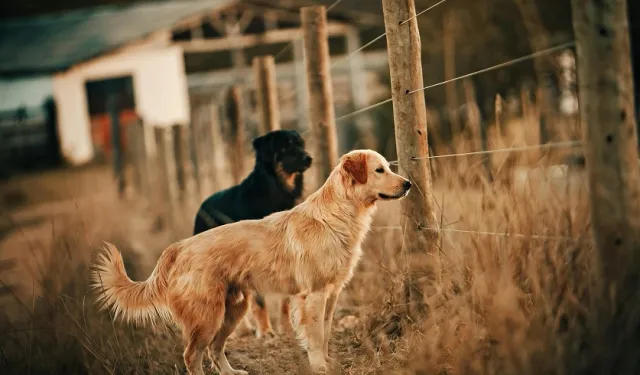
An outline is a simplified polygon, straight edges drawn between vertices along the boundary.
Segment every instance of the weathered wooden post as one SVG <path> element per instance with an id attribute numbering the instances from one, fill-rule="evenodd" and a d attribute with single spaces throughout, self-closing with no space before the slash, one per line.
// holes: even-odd
<path id="1" fill-rule="evenodd" d="M 477 102 L 476 91 L 475 87 L 471 79 L 467 79 L 463 81 L 463 86 L 467 110 L 466 112 L 467 121 L 467 125 L 470 129 L 471 137 L 472 151 L 487 151 L 489 148 L 487 129 L 484 125 L 484 119 L 483 119 Z M 491 155 L 484 155 L 477 159 L 482 161 L 482 163 L 485 170 L 485 177 L 489 182 L 493 182 L 493 175 L 491 169 Z M 496 125 L 496 131 L 500 134 L 497 123 Z"/>
<path id="2" fill-rule="evenodd" d="M 338 160 L 337 139 L 336 135 L 333 90 L 330 71 L 330 59 L 328 41 L 327 20 L 324 6 L 312 6 L 302 8 L 301 13 L 307 77 L 309 102 L 309 119 L 316 143 L 316 148 L 317 170 L 316 185 L 321 185 L 328 177 Z"/>
<path id="3" fill-rule="evenodd" d="M 180 200 L 184 199 L 186 192 L 186 187 L 187 183 L 186 176 L 186 168 L 188 157 L 187 153 L 189 149 L 185 149 L 188 127 L 178 124 L 172 125 L 173 154 L 175 158 L 177 190 Z"/>
<path id="4" fill-rule="evenodd" d="M 113 161 L 114 175 L 116 180 L 119 197 L 124 199 L 124 193 L 126 185 L 125 169 L 121 138 L 121 133 L 119 113 L 118 98 L 116 94 L 110 91 L 107 98 L 107 108 L 109 113 L 110 123 L 111 147 Z"/>
<path id="5" fill-rule="evenodd" d="M 253 63 L 253 67 L 255 80 L 258 106 L 262 128 L 260 130 L 261 134 L 280 129 L 280 121 L 275 62 L 273 56 L 259 56 L 254 58 Z"/>
<path id="6" fill-rule="evenodd" d="M 357 52 L 362 47 L 359 28 L 355 26 L 350 26 L 345 34 L 348 59 L 350 83 L 350 94 L 353 111 L 358 111 L 369 105 L 368 97 L 363 54 Z M 376 149 L 380 142 L 376 139 L 373 120 L 367 112 L 363 112 L 353 118 L 360 142 L 365 148 Z M 346 149 L 351 141 L 350 137 L 346 136 L 342 140 L 340 137 L 348 134 L 347 129 L 343 129 L 337 132 L 337 137 L 340 143 L 340 148 Z"/>
<path id="7" fill-rule="evenodd" d="M 193 106 L 191 113 L 191 122 L 189 125 L 189 153 L 191 161 L 192 177 L 194 182 L 197 198 L 200 199 L 203 192 L 203 188 L 201 172 L 203 168 L 201 155 L 198 138 L 199 133 L 198 130 L 198 125 L 200 120 L 200 115 L 195 106 Z"/>
<path id="8" fill-rule="evenodd" d="M 426 107 L 423 90 L 423 77 L 421 69 L 421 47 L 414 0 L 382 0 L 388 50 L 396 140 L 400 172 L 410 178 L 413 186 L 408 196 L 401 201 L 401 211 L 406 217 L 403 236 L 404 251 L 407 255 L 407 263 L 409 278 L 406 283 L 409 313 L 413 315 L 417 308 L 423 307 L 424 294 L 430 294 L 440 277 L 440 262 L 437 248 L 439 232 L 433 229 L 436 225 L 435 205 L 432 196 L 432 182 L 428 159 Z M 425 289 L 418 284 L 419 279 L 425 281 Z"/>
<path id="9" fill-rule="evenodd" d="M 243 102 L 242 89 L 236 85 L 230 88 L 227 99 L 227 115 L 229 122 L 229 138 L 227 141 L 231 157 L 231 172 L 234 184 L 240 183 L 243 177 L 244 171 L 245 145 L 244 105 Z"/>
<path id="10" fill-rule="evenodd" d="M 167 127 L 155 127 L 154 132 L 156 143 L 156 152 L 157 168 L 159 172 L 158 184 L 157 188 L 161 192 L 160 201 L 160 206 L 162 211 L 162 215 L 169 221 L 171 227 L 175 222 L 173 216 L 176 199 L 177 195 L 175 158 L 173 154 L 173 134 L 171 128 Z"/>
<path id="11" fill-rule="evenodd" d="M 145 168 L 143 164 L 143 154 L 141 153 L 140 138 L 145 136 L 139 132 L 143 131 L 139 125 L 141 120 L 137 119 L 126 125 L 126 134 L 127 144 L 126 153 L 128 162 L 133 170 L 133 176 L 132 180 L 134 189 L 136 194 L 142 195 L 143 173 Z M 144 138 L 142 138 L 143 142 Z"/>
<path id="12" fill-rule="evenodd" d="M 220 117 L 219 106 L 213 101 L 209 104 L 210 120 L 210 138 L 212 149 L 210 153 L 211 161 L 211 170 L 212 190 L 217 191 L 225 187 L 220 181 L 227 157 L 224 151 L 225 146 L 222 137 L 220 122 Z"/>
<path id="13" fill-rule="evenodd" d="M 573 22 L 577 45 L 577 59 L 580 114 L 586 143 L 585 150 L 588 172 L 592 212 L 591 217 L 601 272 L 604 279 L 603 287 L 604 297 L 615 308 L 617 317 L 625 317 L 637 305 L 628 303 L 636 292 L 640 270 L 640 177 L 638 159 L 633 80 L 631 67 L 630 44 L 626 0 L 572 0 Z M 627 368 L 621 362 L 617 368 Z"/>

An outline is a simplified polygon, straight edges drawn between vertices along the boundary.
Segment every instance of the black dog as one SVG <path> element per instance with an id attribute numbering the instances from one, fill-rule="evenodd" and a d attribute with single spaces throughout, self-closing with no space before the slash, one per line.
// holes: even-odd
<path id="1" fill-rule="evenodd" d="M 254 139 L 252 143 L 255 153 L 256 160 L 254 169 L 240 184 L 213 194 L 202 203 L 196 216 L 194 228 L 194 235 L 218 226 L 241 220 L 260 219 L 273 213 L 293 208 L 303 193 L 303 173 L 311 166 L 312 158 L 305 150 L 305 142 L 295 130 L 278 130 Z M 264 298 L 256 294 L 254 299 L 255 303 L 253 313 L 257 323 L 257 336 L 273 333 L 266 310 Z M 288 321 L 288 305 L 283 304 L 282 311 Z"/>

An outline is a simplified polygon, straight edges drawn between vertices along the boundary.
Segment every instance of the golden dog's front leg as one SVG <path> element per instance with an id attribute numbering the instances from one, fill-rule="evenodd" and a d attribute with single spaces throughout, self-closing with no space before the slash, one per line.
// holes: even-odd
<path id="1" fill-rule="evenodd" d="M 323 351 L 326 361 L 330 363 L 332 367 L 333 366 L 337 366 L 337 362 L 329 356 L 329 343 L 331 334 L 333 319 L 337 303 L 338 298 L 341 288 L 337 288 L 337 289 L 330 292 L 328 296 L 326 306 L 324 320 L 324 334 Z"/>
<path id="2" fill-rule="evenodd" d="M 326 373 L 328 369 L 324 353 L 324 319 L 326 304 L 326 295 L 323 291 L 313 293 L 296 295 L 292 304 L 292 316 L 294 327 L 303 347 L 307 350 L 311 369 L 315 373 Z"/>

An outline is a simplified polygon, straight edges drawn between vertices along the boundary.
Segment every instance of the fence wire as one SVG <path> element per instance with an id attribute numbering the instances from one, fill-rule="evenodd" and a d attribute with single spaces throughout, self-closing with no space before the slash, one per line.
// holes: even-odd
<path id="1" fill-rule="evenodd" d="M 535 234 L 528 234 L 505 232 L 478 231 L 448 228 L 430 227 L 426 227 L 422 230 L 450 233 L 468 234 L 497 237 L 542 240 L 576 241 L 577 239 L 567 236 L 550 236 Z M 371 229 L 378 230 L 403 230 L 403 227 L 399 226 L 375 226 Z"/>
<path id="2" fill-rule="evenodd" d="M 453 78 L 420 88 L 412 90 L 408 88 L 404 93 L 408 95 L 436 87 L 463 79 L 472 77 L 476 75 L 513 65 L 545 55 L 554 52 L 574 46 L 576 42 L 572 41 L 543 50 L 511 60 L 486 68 Z M 337 122 L 357 115 L 387 103 L 392 102 L 393 98 L 389 98 L 380 102 L 376 103 L 355 111 L 341 116 L 335 119 Z"/>
<path id="3" fill-rule="evenodd" d="M 376 37 L 356 50 L 350 53 L 342 59 L 335 62 L 331 65 L 331 69 L 332 68 L 339 64 L 343 63 L 351 59 L 355 55 L 359 53 L 363 50 L 367 48 L 382 38 L 386 36 L 386 31 L 380 35 Z M 419 16 L 431 10 L 441 4 L 448 0 L 442 0 L 437 3 L 427 8 L 404 21 L 400 22 L 400 26 Z"/>
<path id="4" fill-rule="evenodd" d="M 437 155 L 433 155 L 425 157 L 412 157 L 411 160 L 415 160 L 434 159 L 456 157 L 478 155 L 482 155 L 506 152 L 512 152 L 527 151 L 554 148 L 568 148 L 582 146 L 584 142 L 580 141 L 568 141 L 564 142 L 558 142 L 524 146 L 520 146 L 490 150 L 450 154 Z M 388 162 L 392 165 L 398 165 L 398 160 Z"/>

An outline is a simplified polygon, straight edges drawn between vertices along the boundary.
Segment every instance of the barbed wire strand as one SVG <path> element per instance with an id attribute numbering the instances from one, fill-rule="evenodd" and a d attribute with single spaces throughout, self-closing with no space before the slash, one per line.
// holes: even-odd
<path id="1" fill-rule="evenodd" d="M 293 47 L 293 41 L 289 41 L 286 46 L 275 55 L 274 56 L 274 61 L 276 61 L 277 62 L 280 56 Z M 326 8 L 325 13 L 326 14 L 327 13 L 339 5 L 343 0 L 336 0 L 336 1 Z"/>
<path id="2" fill-rule="evenodd" d="M 570 47 L 575 45 L 575 41 L 571 41 L 540 51 L 502 63 L 451 79 L 417 89 L 413 90 L 406 90 L 405 94 L 409 95 L 416 92 L 425 90 L 446 84 L 452 82 L 501 68 L 519 63 L 525 61 L 559 50 Z M 361 109 L 341 116 L 335 119 L 337 122 L 357 115 L 387 103 L 394 99 L 390 98 Z"/>
<path id="3" fill-rule="evenodd" d="M 390 98 L 383 101 L 374 104 L 363 108 L 353 112 L 347 114 L 336 118 L 336 122 L 338 122 L 347 118 L 355 116 L 359 114 L 367 111 L 382 105 L 392 102 L 392 98 Z"/>
<path id="4" fill-rule="evenodd" d="M 543 144 L 513 147 L 482 151 L 477 151 L 453 154 L 435 155 L 424 157 L 413 157 L 410 159 L 414 160 L 433 159 L 455 157 L 464 156 L 481 155 L 517 151 L 525 151 L 541 149 L 571 147 L 575 147 L 583 145 L 583 141 L 566 141 L 564 142 L 559 142 Z M 388 162 L 393 165 L 397 165 L 398 161 L 396 159 L 395 161 Z"/>
<path id="5" fill-rule="evenodd" d="M 501 237 L 506 237 L 530 239 L 547 240 L 558 240 L 571 241 L 575 240 L 574 238 L 565 236 L 548 236 L 536 234 L 530 234 L 532 235 L 518 233 L 500 232 L 479 231 L 465 230 L 449 228 L 425 227 L 424 230 L 455 233 L 466 234 L 473 234 L 490 236 Z M 372 229 L 379 230 L 402 230 L 402 226 L 373 226 Z"/>
<path id="6" fill-rule="evenodd" d="M 336 61 L 332 63 L 331 68 L 332 68 L 339 64 L 347 61 L 351 59 L 355 55 L 363 50 L 367 48 L 382 38 L 386 36 L 386 32 L 385 32 L 370 41 L 347 55 L 343 58 Z M 441 0 L 441 1 L 427 8 L 406 20 L 399 23 L 400 26 L 419 16 L 427 12 L 448 0 Z"/>
<path id="7" fill-rule="evenodd" d="M 436 7 L 441 4 L 447 1 L 448 0 L 441 0 L 441 1 L 429 7 L 418 13 L 406 20 L 399 23 L 399 25 L 402 25 L 410 21 L 415 18 L 416 18 L 425 13 Z"/>
<path id="8" fill-rule="evenodd" d="M 464 75 L 451 79 L 417 89 L 405 92 L 407 95 L 422 91 L 456 81 L 474 76 L 483 73 L 506 67 L 544 55 L 552 52 L 571 47 L 575 45 L 575 41 L 572 41 L 552 47 L 512 60 L 487 68 Z"/>

